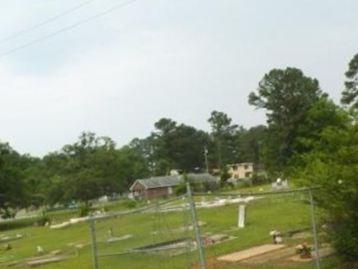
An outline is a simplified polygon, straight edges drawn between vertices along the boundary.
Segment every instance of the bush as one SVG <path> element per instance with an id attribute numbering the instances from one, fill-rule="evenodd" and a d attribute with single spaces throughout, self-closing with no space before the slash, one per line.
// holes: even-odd
<path id="1" fill-rule="evenodd" d="M 182 195 L 186 193 L 187 191 L 186 187 L 186 183 L 183 183 L 179 184 L 179 185 L 175 187 L 174 192 L 177 195 Z"/>
<path id="2" fill-rule="evenodd" d="M 254 173 L 252 177 L 252 184 L 255 185 L 259 185 L 267 183 L 271 182 L 270 181 L 268 175 L 264 172 L 260 172 L 262 173 Z"/>
<path id="3" fill-rule="evenodd" d="M 244 188 L 251 187 L 253 184 L 253 180 L 248 178 L 249 179 L 245 179 L 239 180 L 236 186 L 238 188 Z"/>
<path id="4" fill-rule="evenodd" d="M 138 202 L 134 200 L 129 200 L 129 199 L 123 202 L 124 206 L 130 209 L 134 208 L 138 206 Z"/>
<path id="5" fill-rule="evenodd" d="M 358 192 L 358 179 L 357 175 L 358 167 L 358 124 L 351 124 L 343 128 L 327 128 L 321 135 L 320 140 L 315 149 L 301 157 L 302 166 L 295 169 L 296 173 L 295 177 L 298 185 L 315 187 L 319 186 L 319 188 L 314 190 L 313 195 L 318 207 L 322 209 L 325 215 L 325 219 L 327 226 L 327 232 L 338 254 L 346 260 L 355 262 L 358 261 L 358 216 L 357 212 Z"/>
<path id="6" fill-rule="evenodd" d="M 358 261 L 358 219 L 356 216 L 356 220 L 351 219 L 341 222 L 341 221 L 337 224 L 331 227 L 334 232 L 330 235 L 334 246 L 337 252 L 348 261 Z"/>
<path id="7" fill-rule="evenodd" d="M 35 223 L 36 226 L 44 226 L 47 224 L 45 223 L 50 223 L 50 219 L 48 215 L 47 215 L 45 211 L 42 211 L 41 215 L 37 220 Z"/>
<path id="8" fill-rule="evenodd" d="M 16 213 L 16 211 L 11 208 L 5 207 L 7 208 L 1 209 L 0 210 L 0 217 L 4 219 L 10 219 L 15 217 Z"/>
<path id="9" fill-rule="evenodd" d="M 91 205 L 88 203 L 82 203 L 79 208 L 79 215 L 80 217 L 84 217 L 89 215 L 91 211 Z"/>

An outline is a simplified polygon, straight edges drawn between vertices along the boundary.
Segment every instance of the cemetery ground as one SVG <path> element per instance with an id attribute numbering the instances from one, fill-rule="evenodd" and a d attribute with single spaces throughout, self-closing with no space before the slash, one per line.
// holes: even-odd
<path id="1" fill-rule="evenodd" d="M 294 196 L 281 195 L 265 197 L 249 202 L 247 209 L 246 227 L 242 229 L 237 228 L 238 204 L 229 204 L 218 207 L 197 209 L 201 232 L 203 236 L 218 235 L 225 235 L 232 240 L 225 240 L 218 244 L 207 245 L 205 249 L 208 268 L 232 269 L 237 268 L 275 269 L 280 268 L 305 269 L 314 268 L 312 261 L 304 262 L 297 262 L 290 259 L 295 255 L 294 248 L 297 244 L 304 242 L 312 244 L 311 228 L 309 205 L 303 196 Z M 198 251 L 171 256 L 154 253 L 129 253 L 123 254 L 126 250 L 149 245 L 181 236 L 174 234 L 183 227 L 183 215 L 181 211 L 171 212 L 153 212 L 129 215 L 108 220 L 96 220 L 96 231 L 99 253 L 122 253 L 122 254 L 99 258 L 99 269 L 120 268 L 137 269 L 141 268 L 154 269 L 159 268 L 163 269 L 190 268 L 188 263 L 193 264 L 193 268 L 199 268 Z M 27 268 L 29 260 L 39 255 L 36 249 L 39 245 L 48 257 L 61 257 L 65 260 L 39 266 L 44 269 L 51 268 L 55 269 L 74 268 L 92 269 L 91 240 L 88 223 L 82 222 L 63 229 L 52 229 L 43 226 L 31 227 L 0 231 L 0 235 L 7 236 L 23 235 L 19 239 L 0 243 L 0 268 Z M 229 262 L 219 261 L 217 257 L 264 244 L 273 244 L 269 232 L 274 229 L 281 231 L 284 236 L 284 249 L 237 262 Z M 48 214 L 51 218 L 57 222 L 63 221 L 73 216 L 75 212 L 67 210 Z M 322 268 L 337 268 L 338 260 L 333 255 L 322 258 Z M 124 240 L 111 243 L 107 242 L 109 227 L 114 229 L 115 236 Z M 110 211 L 124 209 L 125 205 L 120 202 L 109 206 Z M 213 195 L 209 197 L 195 197 L 196 201 L 215 199 Z M 320 243 L 324 242 L 324 232 L 320 229 Z M 161 218 L 166 219 L 164 224 L 157 220 Z M 5 250 L 8 243 L 12 249 Z"/>

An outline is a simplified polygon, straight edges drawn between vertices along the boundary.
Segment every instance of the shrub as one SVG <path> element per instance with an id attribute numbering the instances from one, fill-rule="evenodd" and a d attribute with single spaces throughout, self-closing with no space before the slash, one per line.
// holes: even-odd
<path id="1" fill-rule="evenodd" d="M 123 202 L 124 206 L 130 209 L 133 208 L 137 207 L 138 203 L 137 201 L 128 199 L 129 200 L 126 200 Z"/>
<path id="2" fill-rule="evenodd" d="M 335 232 L 331 234 L 331 238 L 335 248 L 338 253 L 348 261 L 357 261 L 358 259 L 358 218 L 356 215 L 356 219 L 349 219 L 345 221 L 337 223 L 333 228 Z"/>
<path id="3" fill-rule="evenodd" d="M 175 187 L 174 192 L 177 195 L 181 195 L 185 194 L 187 190 L 186 189 L 186 183 L 183 183 L 179 184 L 179 185 Z"/>
<path id="4" fill-rule="evenodd" d="M 91 211 L 91 205 L 88 203 L 82 203 L 79 208 L 79 215 L 80 217 L 84 217 L 89 215 Z"/>
<path id="5" fill-rule="evenodd" d="M 252 184 L 254 185 L 258 185 L 268 183 L 270 182 L 269 178 L 267 174 L 263 172 L 259 173 L 254 173 L 252 177 Z"/>

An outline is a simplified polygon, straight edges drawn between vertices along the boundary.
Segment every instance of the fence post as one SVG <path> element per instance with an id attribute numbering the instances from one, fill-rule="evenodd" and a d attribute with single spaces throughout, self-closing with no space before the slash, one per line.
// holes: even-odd
<path id="1" fill-rule="evenodd" d="M 93 269 L 99 269 L 98 263 L 97 246 L 96 236 L 95 225 L 95 221 L 92 217 L 89 222 L 91 236 L 92 246 L 92 253 Z"/>
<path id="2" fill-rule="evenodd" d="M 311 219 L 314 242 L 314 246 L 316 255 L 316 257 L 314 257 L 315 261 L 316 269 L 320 269 L 320 260 L 318 238 L 316 223 L 315 214 L 315 209 L 313 196 L 311 187 L 308 190 L 310 203 Z"/>
<path id="3" fill-rule="evenodd" d="M 199 253 L 200 264 L 200 268 L 202 269 L 206 269 L 205 253 L 200 233 L 200 229 L 198 224 L 196 210 L 191 191 L 190 184 L 189 182 L 186 183 L 187 191 L 187 195 L 191 213 L 192 217 L 193 226 L 195 234 L 197 244 Z"/>

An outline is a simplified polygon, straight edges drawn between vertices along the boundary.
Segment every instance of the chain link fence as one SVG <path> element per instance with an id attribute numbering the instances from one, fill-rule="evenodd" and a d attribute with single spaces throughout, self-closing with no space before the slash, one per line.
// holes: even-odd
<path id="1" fill-rule="evenodd" d="M 319 239 L 323 234 L 321 230 L 317 230 L 318 215 L 315 209 L 311 189 L 303 189 L 250 193 L 231 192 L 227 193 L 191 193 L 190 185 L 187 185 L 187 193 L 182 196 L 160 201 L 153 201 L 142 207 L 110 214 L 103 217 L 94 217 L 89 221 L 92 241 L 93 261 L 93 269 L 127 268 L 134 269 L 144 268 L 153 269 L 199 268 L 203 269 L 246 268 L 287 268 L 287 263 L 292 268 L 322 268 L 319 253 L 326 255 L 327 250 Z"/>

